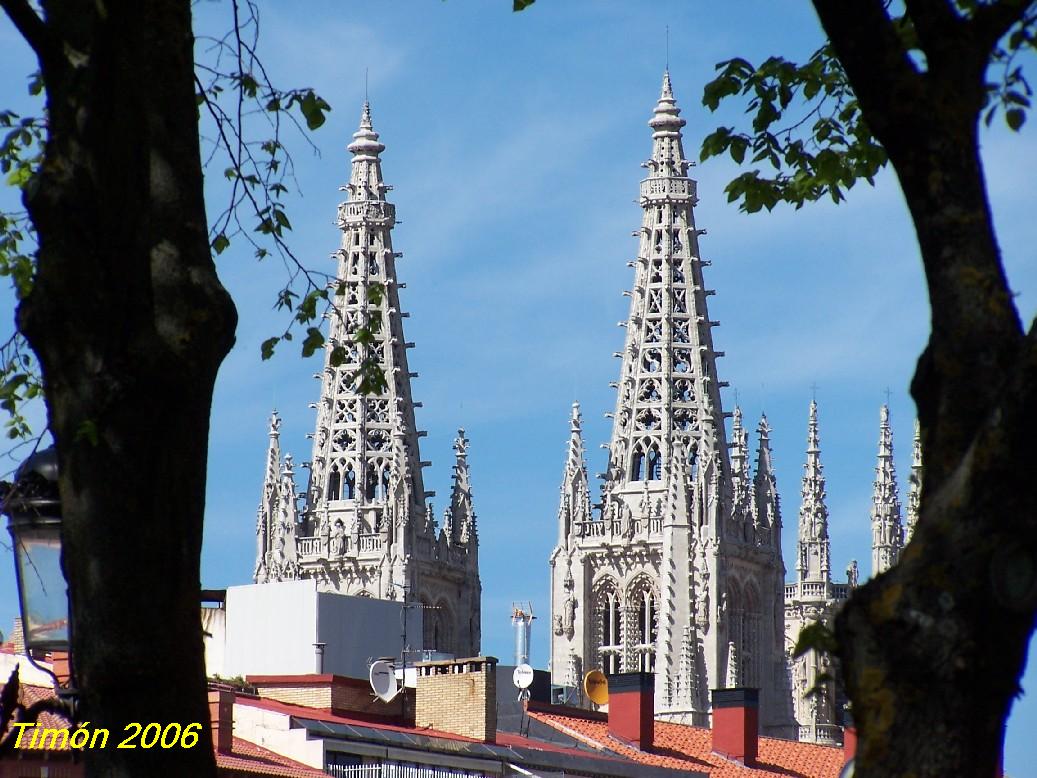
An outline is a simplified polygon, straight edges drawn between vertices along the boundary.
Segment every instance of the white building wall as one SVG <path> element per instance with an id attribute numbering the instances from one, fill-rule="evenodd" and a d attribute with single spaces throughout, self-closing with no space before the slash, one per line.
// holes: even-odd
<path id="1" fill-rule="evenodd" d="M 357 678 L 367 678 L 370 660 L 385 656 L 399 656 L 403 645 L 403 603 L 319 592 L 315 579 L 230 587 L 226 596 L 226 636 L 221 670 L 208 665 L 207 672 L 227 677 L 254 675 L 292 675 L 322 672 Z M 422 631 L 422 610 L 416 603 L 407 606 L 407 642 L 413 647 L 420 647 Z M 325 643 L 323 669 L 318 666 L 314 643 Z M 220 653 L 217 646 L 207 647 L 207 659 L 216 659 Z"/>

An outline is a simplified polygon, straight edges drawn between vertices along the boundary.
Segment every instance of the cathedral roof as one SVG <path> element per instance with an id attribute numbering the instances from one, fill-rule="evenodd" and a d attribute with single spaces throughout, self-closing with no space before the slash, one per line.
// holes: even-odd
<path id="1" fill-rule="evenodd" d="M 752 767 L 746 767 L 713 753 L 711 731 L 706 728 L 656 721 L 654 725 L 654 748 L 650 751 L 643 751 L 623 744 L 610 736 L 608 722 L 597 716 L 582 716 L 571 708 L 562 713 L 529 707 L 528 713 L 531 718 L 548 724 L 595 747 L 617 753 L 648 766 L 701 771 L 713 778 L 750 778 L 780 775 L 801 775 L 813 778 L 837 778 L 845 762 L 842 748 L 760 736 L 757 764 Z"/>

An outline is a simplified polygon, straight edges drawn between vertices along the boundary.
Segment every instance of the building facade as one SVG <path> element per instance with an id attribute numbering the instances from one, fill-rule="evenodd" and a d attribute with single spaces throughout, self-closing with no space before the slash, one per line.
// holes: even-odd
<path id="1" fill-rule="evenodd" d="M 765 734 L 834 743 L 841 737 L 828 658 L 812 652 L 794 659 L 794 646 L 803 625 L 830 620 L 857 581 L 856 561 L 847 570 L 846 583 L 833 583 L 816 403 L 811 403 L 794 582 L 786 584 L 781 545 L 781 507 L 771 460 L 770 428 L 764 416 L 756 426 L 755 458 L 740 408 L 724 412 L 713 337 L 706 299 L 714 293 L 706 286 L 694 215 L 697 193 L 682 146 L 682 120 L 667 72 L 651 121 L 652 151 L 640 189 L 641 223 L 631 299 L 620 371 L 611 437 L 599 504 L 592 504 L 579 406 L 573 406 L 558 518 L 558 541 L 550 557 L 552 620 L 550 661 L 553 681 L 578 698 L 582 675 L 593 668 L 608 672 L 655 671 L 656 715 L 685 723 L 705 725 L 710 716 L 709 690 L 744 686 L 760 688 L 760 725 Z M 875 575 L 894 564 L 904 543 L 887 408 L 883 405 L 872 515 Z M 921 475 L 920 448 L 916 445 L 908 505 L 908 532 L 916 519 Z"/>
<path id="2" fill-rule="evenodd" d="M 322 591 L 419 603 L 425 606 L 423 647 L 470 657 L 480 652 L 480 585 L 478 566 L 478 536 L 468 465 L 468 440 L 460 429 L 454 444 L 455 461 L 450 501 L 440 525 L 435 520 L 421 472 L 429 463 L 421 460 L 415 414 L 407 352 L 414 344 L 405 340 L 396 265 L 391 233 L 396 221 L 395 206 L 385 199 L 391 187 L 383 183 L 380 154 L 385 149 L 372 125 L 369 105 L 365 102 L 358 131 L 348 149 L 353 156 L 346 200 L 337 208 L 342 247 L 332 256 L 337 264 L 324 366 L 315 427 L 306 490 L 299 494 L 291 455 L 281 455 L 279 417 L 273 413 L 262 496 L 258 512 L 255 583 L 314 578 Z M 370 337 L 354 337 L 364 327 Z"/>

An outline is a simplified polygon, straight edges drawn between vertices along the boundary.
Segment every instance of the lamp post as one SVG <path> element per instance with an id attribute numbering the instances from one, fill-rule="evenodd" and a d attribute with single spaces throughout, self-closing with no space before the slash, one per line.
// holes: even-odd
<path id="1" fill-rule="evenodd" d="M 61 504 L 58 489 L 58 463 L 56 450 L 52 447 L 33 453 L 16 471 L 14 483 L 0 482 L 0 508 L 8 517 L 8 528 L 12 537 L 19 602 L 26 653 L 35 667 L 33 653 L 68 652 L 70 643 L 70 624 L 68 590 L 62 566 L 61 526 L 62 522 Z"/>

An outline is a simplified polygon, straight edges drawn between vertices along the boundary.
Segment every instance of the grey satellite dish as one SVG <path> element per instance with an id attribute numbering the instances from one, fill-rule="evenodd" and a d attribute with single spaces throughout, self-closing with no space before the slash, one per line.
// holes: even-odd
<path id="1" fill-rule="evenodd" d="M 384 702 L 390 702 L 398 693 L 398 689 L 393 665 L 387 661 L 379 660 L 371 664 L 369 672 L 370 684 L 375 695 Z"/>
<path id="2" fill-rule="evenodd" d="M 514 671 L 513 676 L 513 681 L 515 686 L 520 689 L 527 689 L 532 683 L 534 679 L 534 672 L 532 667 L 528 664 L 523 663 L 517 666 Z"/>

